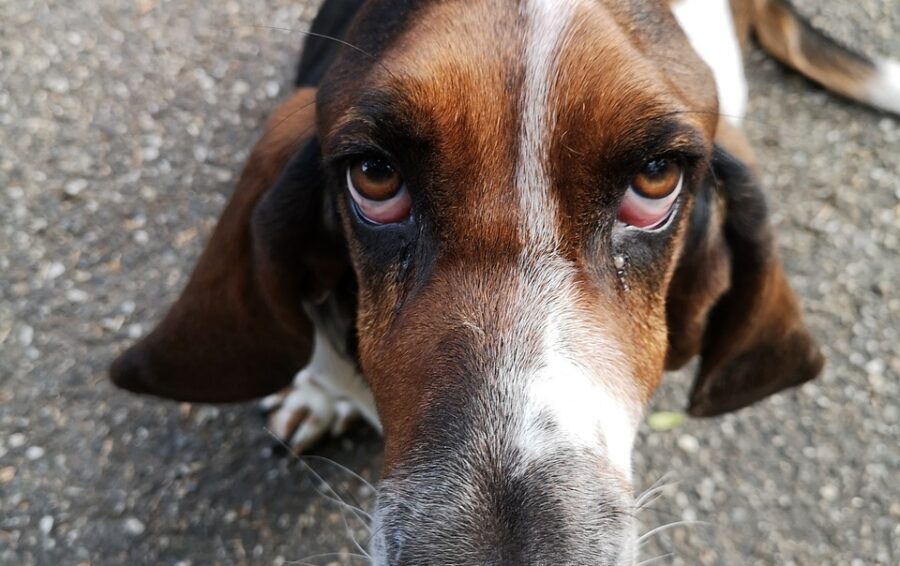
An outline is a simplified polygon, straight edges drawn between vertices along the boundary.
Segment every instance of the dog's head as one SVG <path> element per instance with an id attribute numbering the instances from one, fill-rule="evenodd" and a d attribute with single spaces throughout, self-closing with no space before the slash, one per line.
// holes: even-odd
<path id="1" fill-rule="evenodd" d="M 287 383 L 309 354 L 310 325 L 303 307 L 332 295 L 355 314 L 359 361 L 376 399 L 386 442 L 385 467 L 376 511 L 375 550 L 384 563 L 630 563 L 635 553 L 630 459 L 635 430 L 664 370 L 702 356 L 688 411 L 705 416 L 731 411 L 815 376 L 823 364 L 776 257 L 764 202 L 739 134 L 719 122 L 714 81 L 660 2 L 406 2 L 387 0 L 368 3 L 360 10 L 340 51 L 317 90 L 301 90 L 273 116 L 183 296 L 158 328 L 114 365 L 113 378 L 129 388 L 182 399 L 221 401 L 258 396 Z"/>

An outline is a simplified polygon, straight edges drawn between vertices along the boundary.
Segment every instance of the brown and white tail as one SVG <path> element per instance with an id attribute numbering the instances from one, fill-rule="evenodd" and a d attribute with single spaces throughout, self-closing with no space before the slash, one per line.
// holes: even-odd
<path id="1" fill-rule="evenodd" d="M 900 115 L 900 62 L 884 58 L 872 60 L 843 46 L 822 32 L 812 27 L 787 0 L 750 0 L 752 4 L 751 18 L 756 37 L 764 49 L 776 59 L 830 90 L 868 105 Z"/>

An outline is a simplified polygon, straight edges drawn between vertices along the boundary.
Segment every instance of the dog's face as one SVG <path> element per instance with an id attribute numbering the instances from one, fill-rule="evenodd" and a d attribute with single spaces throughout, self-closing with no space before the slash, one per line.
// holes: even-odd
<path id="1" fill-rule="evenodd" d="M 359 361 L 376 399 L 386 441 L 385 469 L 377 504 L 374 549 L 383 563 L 631 563 L 636 555 L 630 459 L 636 427 L 664 371 L 700 353 L 704 359 L 691 398 L 694 414 L 718 414 L 815 376 L 822 360 L 805 330 L 772 248 L 762 198 L 740 156 L 743 147 L 719 124 L 714 82 L 663 5 L 653 2 L 480 2 L 370 2 L 359 12 L 341 53 L 318 90 L 313 114 L 310 91 L 293 98 L 258 148 L 230 206 L 181 302 L 129 363 L 144 390 L 181 398 L 225 400 L 270 390 L 307 352 L 299 339 L 310 331 L 302 304 L 335 292 L 353 272 Z M 196 328 L 200 316 L 220 322 L 201 352 L 213 352 L 224 339 L 229 348 L 200 363 L 197 352 L 172 352 L 173 336 Z M 197 297 L 217 290 L 231 298 L 215 305 Z M 249 386 L 246 373 L 264 374 Z"/>
<path id="2" fill-rule="evenodd" d="M 359 354 L 378 404 L 386 439 L 386 473 L 379 500 L 377 545 L 382 556 L 417 563 L 436 557 L 458 556 L 463 563 L 490 562 L 627 563 L 633 547 L 630 452 L 641 413 L 662 374 L 667 348 L 665 297 L 685 235 L 690 196 L 708 176 L 717 116 L 714 82 L 672 26 L 661 26 L 656 46 L 638 45 L 624 30 L 635 14 L 612 14 L 599 3 L 487 2 L 435 3 L 419 8 L 374 62 L 366 54 L 348 52 L 319 91 L 319 139 L 336 193 L 359 286 Z M 684 62 L 682 82 L 674 81 L 652 55 L 657 48 Z M 366 34 L 383 31 L 361 26 L 349 40 L 367 50 Z"/>

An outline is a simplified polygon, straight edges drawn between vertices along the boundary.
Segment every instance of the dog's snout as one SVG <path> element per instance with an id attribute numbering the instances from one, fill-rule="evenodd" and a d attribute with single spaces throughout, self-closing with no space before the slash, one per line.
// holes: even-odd
<path id="1" fill-rule="evenodd" d="M 629 511 L 633 504 L 627 481 L 617 477 L 602 457 L 576 449 L 563 447 L 536 461 L 514 449 L 477 454 L 462 447 L 456 455 L 444 454 L 383 481 L 375 514 L 373 553 L 377 563 L 395 566 L 413 564 L 568 564 L 619 565 L 633 563 L 635 543 L 635 526 Z"/>

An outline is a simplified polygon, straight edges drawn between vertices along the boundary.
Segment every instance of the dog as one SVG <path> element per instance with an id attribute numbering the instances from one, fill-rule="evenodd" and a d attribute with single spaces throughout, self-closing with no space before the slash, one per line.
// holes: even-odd
<path id="1" fill-rule="evenodd" d="M 375 508 L 371 553 L 376 564 L 635 564 L 637 551 L 630 458 L 636 429 L 664 372 L 700 358 L 687 412 L 704 418 L 736 410 L 819 375 L 824 362 L 779 260 L 753 153 L 739 128 L 748 104 L 741 57 L 752 34 L 773 57 L 845 97 L 900 114 L 900 65 L 888 59 L 873 61 L 844 48 L 809 26 L 785 0 L 456 0 L 326 0 L 308 34 L 293 95 L 273 113 L 181 297 L 156 329 L 112 363 L 111 379 L 126 390 L 186 401 L 227 402 L 264 397 L 274 432 L 301 450 L 359 414 L 384 433 L 385 460 Z"/>

